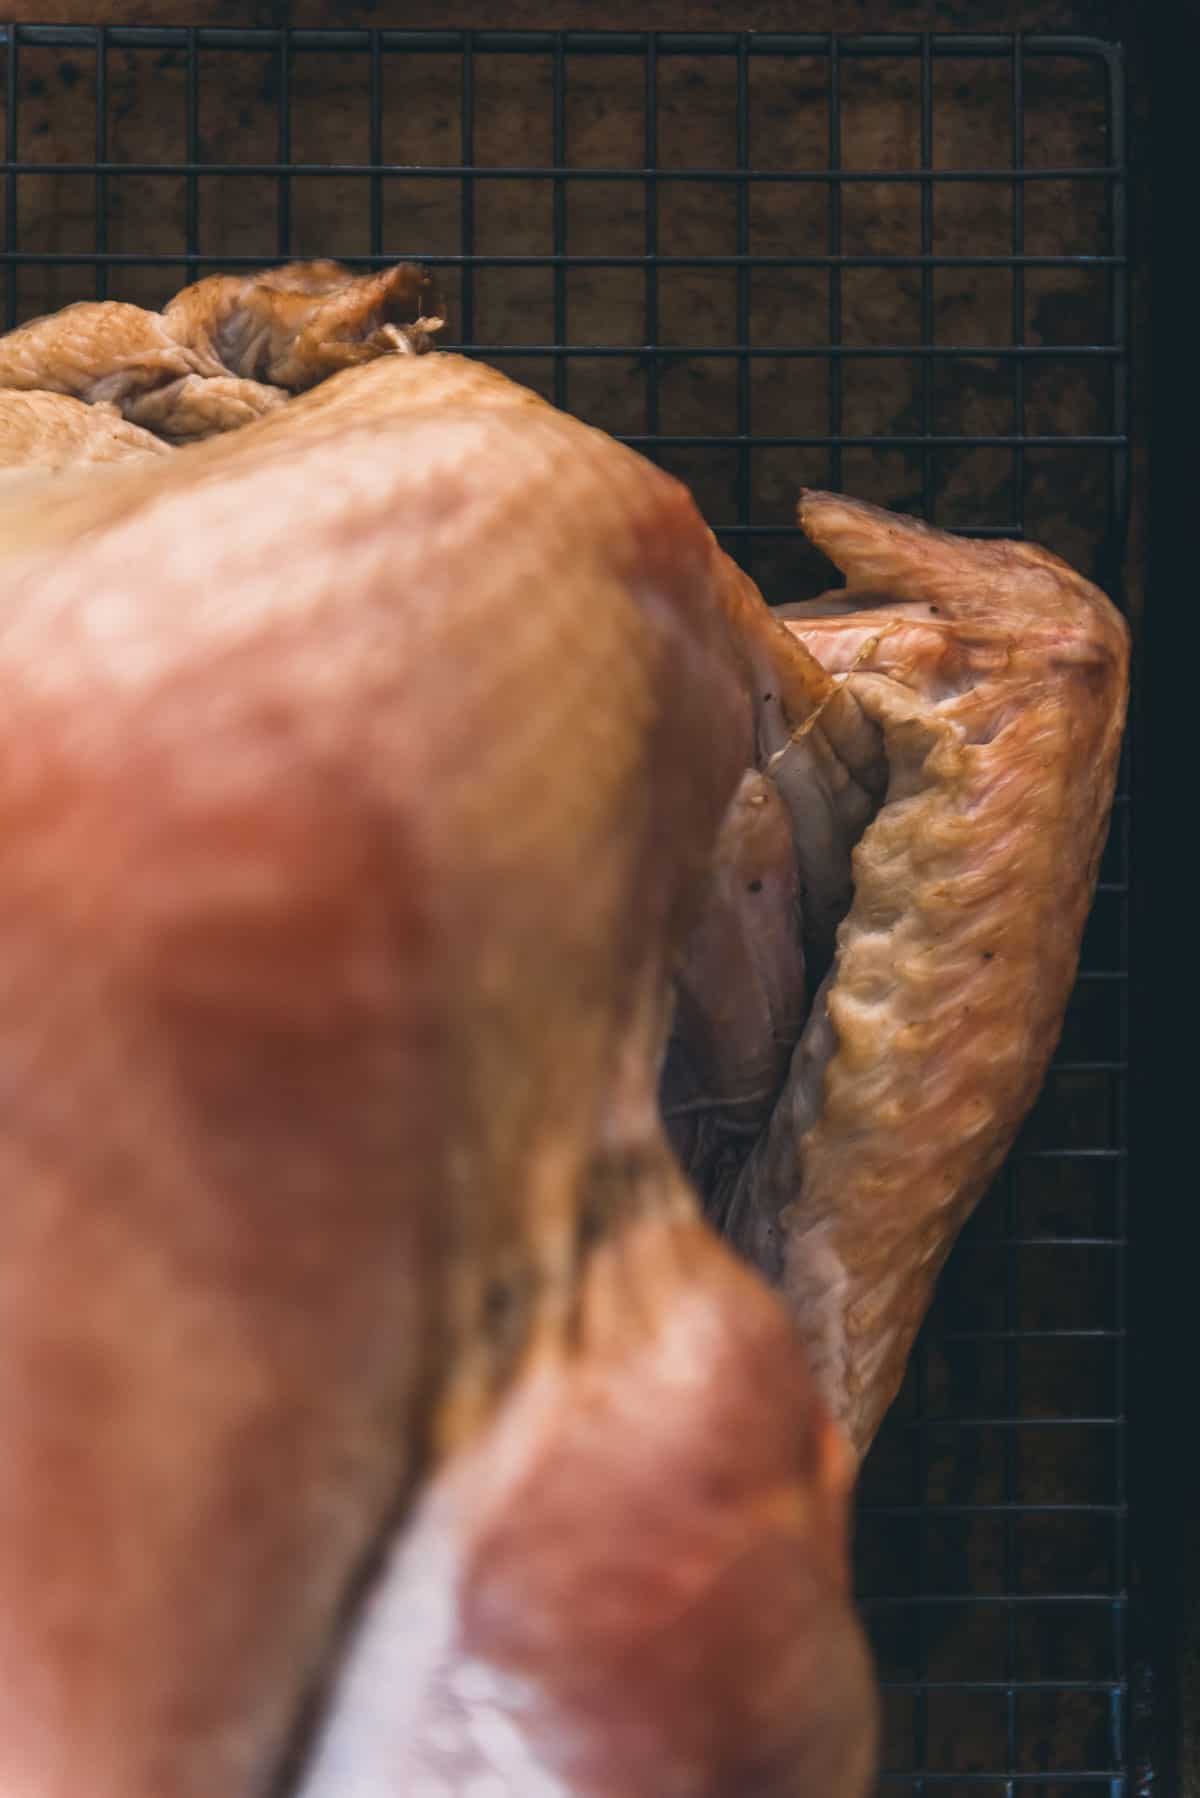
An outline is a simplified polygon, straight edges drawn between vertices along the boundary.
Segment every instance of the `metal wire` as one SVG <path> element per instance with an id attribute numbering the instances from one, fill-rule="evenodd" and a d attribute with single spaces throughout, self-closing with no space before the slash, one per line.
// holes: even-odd
<path id="1" fill-rule="evenodd" d="M 960 455 L 994 451 L 1012 470 L 990 513 L 956 527 L 988 536 L 1023 535 L 1034 503 L 1034 458 L 1049 456 L 1064 483 L 1097 456 L 1106 469 L 1086 554 L 1115 597 L 1128 507 L 1126 156 L 1121 52 L 1100 40 L 1066 36 L 498 32 L 45 26 L 0 27 L 5 69 L 3 295 L 9 329 L 36 306 L 37 284 L 81 271 L 99 298 L 156 269 L 182 279 L 328 249 L 303 237 L 301 199 L 322 182 L 362 180 L 366 203 L 351 261 L 373 267 L 406 255 L 457 274 L 459 346 L 515 366 L 566 405 L 583 361 L 640 384 L 625 438 L 655 458 L 698 457 L 730 471 L 717 531 L 746 564 L 786 587 L 802 549 L 796 526 L 763 514 L 763 459 L 786 450 L 835 487 L 853 486 L 865 456 L 912 458 L 912 507 L 938 517 L 946 465 Z M 951 1262 L 905 1390 L 864 1473 L 858 1579 L 889 1707 L 882 1792 L 1074 1790 L 1131 1798 L 1125 1737 L 1128 784 L 1118 802 L 1084 966 L 1051 1080 L 1035 1120 Z M 114 126 L 117 59 L 147 51 L 183 72 L 183 161 L 120 159 Z M 335 54 L 362 68 L 366 159 L 296 160 L 304 57 Z M 626 58 L 645 124 L 626 161 L 573 161 L 576 78 L 596 59 Z M 824 152 L 785 163 L 755 155 L 755 80 L 768 61 L 820 71 L 810 91 L 825 110 Z M 23 157 L 27 59 L 69 50 L 94 58 L 94 154 L 63 126 Z M 909 73 L 913 166 L 866 167 L 852 151 L 851 77 L 879 67 Z M 271 70 L 256 104 L 274 130 L 275 159 L 239 161 L 204 137 L 203 120 L 226 60 L 255 52 Z M 947 106 L 938 78 L 948 59 L 1000 73 L 1006 97 L 992 118 L 988 166 L 940 166 L 936 146 Z M 1046 71 L 1095 75 L 1103 108 L 1104 158 L 1040 166 L 1033 153 L 1046 120 Z M 480 154 L 491 121 L 480 92 L 499 58 L 507 72 L 545 65 L 542 159 Z M 428 162 L 387 161 L 388 126 L 431 57 L 457 67 L 457 119 Z M 684 65 L 693 83 L 733 95 L 729 161 L 668 154 L 666 89 Z M 1107 330 L 1064 342 L 1029 340 L 1030 283 L 1043 275 L 1107 283 Z M 1012 301 L 988 345 L 938 341 L 940 282 L 952 271 L 1001 272 Z M 132 175 L 181 183 L 182 247 L 167 247 L 147 228 L 132 249 L 114 247 L 114 190 Z M 847 284 L 863 273 L 915 280 L 918 341 L 858 341 Z M 642 202 L 636 249 L 575 249 L 574 198 L 594 182 L 632 183 Z M 620 270 L 636 288 L 639 343 L 572 336 L 574 282 Z M 204 247 L 216 177 L 274 186 L 260 241 L 222 255 Z M 33 182 L 76 176 L 93 188 L 91 238 L 65 246 L 30 239 Z M 850 205 L 868 187 L 914 192 L 917 244 L 901 253 L 852 246 Z M 489 341 L 483 281 L 498 271 L 547 282 L 547 307 L 533 342 Z M 939 251 L 939 202 L 964 189 L 1008 197 L 1008 245 Z M 995 365 L 1012 420 L 972 432 L 939 428 L 938 382 Z M 549 195 L 549 243 L 480 248 L 494 184 L 509 181 Z M 732 196 L 730 243 L 666 251 L 669 207 L 696 182 Z M 756 248 L 756 205 L 768 193 L 821 197 L 826 213 L 815 242 L 788 253 Z M 394 181 L 458 201 L 453 242 L 391 241 L 387 197 Z M 783 270 L 825 283 L 788 342 L 759 341 L 756 282 Z M 1095 417 L 1058 430 L 1030 424 L 1035 382 L 1043 369 L 1080 373 L 1104 401 Z M 817 416 L 793 431 L 763 425 L 758 378 L 795 368 L 828 385 Z M 858 427 L 849 382 L 864 369 L 882 378 L 900 364 L 913 374 L 912 403 L 882 429 Z M 1046 182 L 1105 196 L 1080 222 L 1029 252 L 1031 209 Z M 672 335 L 666 315 L 669 283 L 703 276 L 729 280 L 727 310 Z M 727 414 L 672 428 L 676 376 L 716 382 L 733 363 Z"/>

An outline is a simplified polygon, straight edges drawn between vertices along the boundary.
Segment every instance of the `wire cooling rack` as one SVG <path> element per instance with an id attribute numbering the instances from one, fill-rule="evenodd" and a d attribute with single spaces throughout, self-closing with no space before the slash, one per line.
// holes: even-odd
<path id="1" fill-rule="evenodd" d="M 1038 537 L 1101 581 L 1118 600 L 1127 507 L 1126 168 L 1122 58 L 1114 45 L 1075 37 L 657 35 L 40 27 L 0 29 L 4 66 L 3 298 L 8 325 L 76 298 L 121 297 L 157 305 L 188 278 L 292 256 L 333 255 L 364 265 L 414 256 L 439 271 L 454 339 L 638 447 L 689 481 L 721 537 L 775 600 L 806 596 L 831 579 L 793 521 L 799 485 L 833 485 L 977 534 Z M 857 1581 L 886 1691 L 883 1793 L 1133 1797 L 1126 1734 L 1126 1315 L 1128 786 L 1123 782 L 1077 987 L 1046 1092 L 1015 1153 L 956 1250 L 899 1401 L 863 1473 Z"/>

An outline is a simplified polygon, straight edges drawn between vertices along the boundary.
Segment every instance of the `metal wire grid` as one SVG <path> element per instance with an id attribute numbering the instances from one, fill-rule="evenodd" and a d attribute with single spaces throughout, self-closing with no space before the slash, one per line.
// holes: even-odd
<path id="1" fill-rule="evenodd" d="M 162 268 L 167 290 L 210 269 L 327 252 L 295 231 L 294 195 L 311 184 L 352 176 L 368 186 L 363 238 L 348 259 L 370 266 L 408 254 L 457 275 L 459 346 L 517 368 L 569 407 L 574 366 L 598 358 L 641 383 L 641 427 L 619 433 L 649 454 L 733 452 L 732 515 L 718 517 L 719 534 L 751 569 L 773 539 L 802 554 L 795 525 L 756 518 L 756 458 L 765 450 L 823 459 L 822 478 L 841 488 L 850 452 L 905 453 L 915 468 L 914 505 L 931 518 L 940 509 L 935 459 L 951 451 L 1003 450 L 1011 459 L 1008 516 L 974 518 L 959 527 L 987 535 L 1022 535 L 1028 515 L 1030 454 L 1053 449 L 1059 470 L 1101 451 L 1108 471 L 1092 502 L 1091 571 L 1117 593 L 1128 493 L 1124 99 L 1120 50 L 1095 40 L 1056 37 L 590 34 L 12 27 L 0 28 L 6 64 L 3 259 L 7 325 L 28 314 L 30 274 L 75 266 L 98 298 L 123 294 L 135 268 Z M 1123 783 L 1077 994 L 1040 1112 L 955 1254 L 899 1404 L 866 1468 L 860 1512 L 859 1582 L 886 1692 L 885 1793 L 1125 1794 L 1125 1529 L 1128 782 Z M 183 71 L 184 160 L 114 158 L 110 151 L 112 56 L 136 50 Z M 337 52 L 363 71 L 367 160 L 295 160 L 294 70 L 305 54 Z M 763 167 L 752 154 L 752 72 L 762 58 L 824 68 L 824 158 Z M 1003 154 L 989 166 L 938 166 L 935 69 L 945 57 L 1003 70 L 1008 89 Z M 477 155 L 479 70 L 499 59 L 548 61 L 549 159 L 482 161 Z M 457 65 L 457 158 L 440 162 L 385 161 L 389 72 L 437 56 Z M 844 153 L 846 71 L 868 63 L 913 69 L 914 167 L 862 166 Z M 589 58 L 621 59 L 641 88 L 642 131 L 623 163 L 580 166 L 569 155 L 573 73 Z M 33 52 L 93 57 L 94 149 L 82 157 L 51 120 L 49 157 L 22 155 L 23 59 Z M 220 55 L 255 52 L 274 66 L 261 103 L 274 111 L 275 157 L 251 162 L 201 146 L 201 108 Z M 1028 101 L 1029 70 L 1049 62 L 1099 71 L 1104 156 L 1050 167 L 1027 159 L 1046 120 Z M 717 166 L 661 155 L 662 83 L 682 60 L 702 84 L 732 70 L 733 156 Z M 1026 289 L 1031 270 L 1084 270 L 1106 281 L 1107 332 L 1065 345 L 1030 340 Z M 1006 330 L 986 346 L 939 341 L 935 281 L 947 270 L 1002 270 L 1012 286 Z M 111 185 L 135 174 L 183 181 L 183 247 L 110 248 Z M 912 271 L 919 291 L 917 340 L 865 344 L 846 332 L 845 283 L 856 270 Z M 549 272 L 548 335 L 534 342 L 485 342 L 477 335 L 479 280 L 491 268 Z M 569 199 L 581 183 L 633 181 L 642 197 L 642 246 L 619 254 L 571 251 Z M 641 332 L 635 345 L 572 338 L 568 284 L 584 269 L 622 270 L 641 287 Z M 211 254 L 202 241 L 202 184 L 218 176 L 275 183 L 274 217 L 250 252 Z M 64 249 L 27 246 L 23 184 L 35 177 L 85 177 L 94 184 L 91 243 Z M 663 196 L 673 184 L 698 181 L 733 192 L 733 248 L 680 254 L 662 249 Z M 1009 244 L 999 253 L 939 254 L 934 221 L 938 196 L 959 185 L 1011 195 Z M 477 247 L 483 184 L 515 180 L 550 189 L 550 244 L 534 251 Z M 858 185 L 916 190 L 918 245 L 902 255 L 846 250 L 845 198 Z M 1034 183 L 1098 183 L 1105 197 L 1084 248 L 1026 250 L 1027 197 Z M 828 396 L 824 430 L 756 432 L 756 360 L 805 363 Z M 453 185 L 460 198 L 457 249 L 387 241 L 385 197 L 395 178 Z M 815 270 L 828 285 L 825 312 L 787 342 L 757 343 L 752 284 L 766 269 Z M 847 370 L 902 361 L 916 370 L 916 428 L 870 432 L 847 428 Z M 937 427 L 936 379 L 985 364 L 1006 371 L 1012 429 L 948 432 Z M 755 251 L 754 196 L 770 185 L 825 195 L 825 244 L 800 255 Z M 664 381 L 673 369 L 733 362 L 733 417 L 721 431 L 665 430 Z M 1041 362 L 1084 364 L 1104 414 L 1102 428 L 1028 429 L 1028 388 Z M 663 284 L 681 271 L 732 271 L 733 304 L 715 341 L 684 341 L 663 323 Z"/>

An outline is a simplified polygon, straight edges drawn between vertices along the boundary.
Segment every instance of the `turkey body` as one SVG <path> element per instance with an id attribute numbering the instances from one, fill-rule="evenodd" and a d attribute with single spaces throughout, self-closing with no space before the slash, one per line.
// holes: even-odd
<path id="1" fill-rule="evenodd" d="M 194 448 L 0 491 L 0 815 L 14 854 L 0 882 L 3 1238 L 0 1285 L 0 1788 L 38 1798 L 277 1798 L 482 1791 L 514 1798 L 862 1798 L 873 1762 L 875 1696 L 845 1577 L 850 1462 L 783 1308 L 711 1233 L 665 1139 L 656 1090 L 679 958 L 705 907 L 715 844 L 755 757 L 751 661 L 729 570 L 682 487 L 611 441 L 458 358 L 391 356 L 343 374 L 257 423 Z M 753 850 L 778 863 L 778 829 Z"/>
<path id="2" fill-rule="evenodd" d="M 392 354 L 377 342 L 367 359 L 209 443 L 0 490 L 2 816 L 20 850 L 0 883 L 5 1105 L 0 1157 L 10 1207 L 0 1287 L 0 1785 L 46 1798 L 87 1788 L 99 1798 L 374 1798 L 473 1791 L 520 1798 L 862 1798 L 872 1771 L 876 1703 L 845 1576 L 852 1470 L 895 1391 L 939 1265 L 1034 1099 L 1060 1027 L 1107 824 L 1126 698 L 1128 635 L 1106 598 L 1043 550 L 960 541 L 836 495 L 806 494 L 800 521 L 849 586 L 773 615 L 670 478 L 493 371 L 453 356 Z M 223 326 L 231 290 L 215 285 L 173 335 L 221 364 L 199 381 L 307 380 L 292 359 L 312 297 L 301 278 L 268 327 Z"/>

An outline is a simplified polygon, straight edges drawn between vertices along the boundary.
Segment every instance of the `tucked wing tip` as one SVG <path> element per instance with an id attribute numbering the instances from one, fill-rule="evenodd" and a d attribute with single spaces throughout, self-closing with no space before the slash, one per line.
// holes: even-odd
<path id="1" fill-rule="evenodd" d="M 813 489 L 801 489 L 796 515 L 802 529 L 814 544 L 830 553 L 832 546 L 851 536 L 876 535 L 881 531 L 906 530 L 918 522 L 887 511 L 870 502 L 837 492 Z"/>
<path id="2" fill-rule="evenodd" d="M 922 535 L 932 532 L 934 528 L 911 515 L 890 511 L 872 502 L 829 490 L 801 488 L 797 508 L 799 522 L 809 535 L 814 537 L 823 530 L 855 525 L 915 532 Z"/>
<path id="3" fill-rule="evenodd" d="M 1129 632 L 1114 605 L 1091 581 L 1050 550 L 1024 539 L 976 537 L 949 532 L 923 520 L 838 493 L 802 488 L 798 503 L 798 521 L 807 538 L 845 575 L 848 589 L 855 595 L 875 590 L 893 601 L 936 602 L 947 618 L 975 618 L 1019 628 L 1053 621 L 1121 655 Z"/>
<path id="4" fill-rule="evenodd" d="M 917 519 L 888 511 L 870 502 L 836 492 L 813 489 L 801 489 L 797 510 L 798 523 L 811 543 L 839 568 L 852 586 L 868 586 L 910 559 L 916 545 L 924 552 L 943 535 Z"/>

